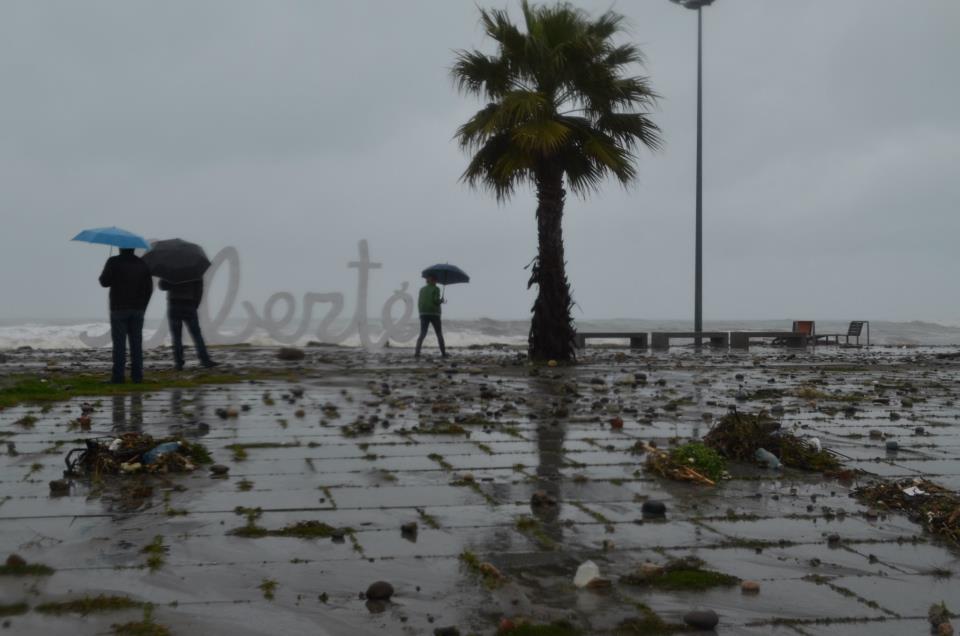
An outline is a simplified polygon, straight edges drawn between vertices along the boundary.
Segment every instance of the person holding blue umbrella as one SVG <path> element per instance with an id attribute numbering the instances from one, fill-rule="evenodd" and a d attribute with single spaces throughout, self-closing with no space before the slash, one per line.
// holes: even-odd
<path id="1" fill-rule="evenodd" d="M 120 248 L 119 255 L 109 257 L 99 278 L 101 286 L 109 289 L 110 322 L 113 350 L 111 383 L 123 383 L 125 379 L 126 355 L 126 346 L 129 339 L 131 363 L 131 379 L 135 384 L 143 381 L 142 332 L 145 312 L 153 292 L 153 280 L 147 265 L 135 253 L 135 248 L 149 248 L 149 244 L 142 237 L 114 227 L 86 230 L 77 235 L 73 240 L 110 245 Z"/>

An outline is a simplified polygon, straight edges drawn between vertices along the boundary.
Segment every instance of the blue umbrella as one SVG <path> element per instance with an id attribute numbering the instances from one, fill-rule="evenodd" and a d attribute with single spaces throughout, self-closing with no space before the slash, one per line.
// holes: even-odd
<path id="1" fill-rule="evenodd" d="M 446 264 L 437 264 L 423 270 L 422 275 L 423 278 L 434 277 L 440 284 L 445 285 L 463 283 L 468 283 L 471 279 L 464 271 L 454 265 Z"/>
<path id="2" fill-rule="evenodd" d="M 148 242 L 142 237 L 125 230 L 115 227 L 106 227 L 83 230 L 71 240 L 110 245 L 120 248 L 140 248 L 149 250 L 150 246 Z"/>

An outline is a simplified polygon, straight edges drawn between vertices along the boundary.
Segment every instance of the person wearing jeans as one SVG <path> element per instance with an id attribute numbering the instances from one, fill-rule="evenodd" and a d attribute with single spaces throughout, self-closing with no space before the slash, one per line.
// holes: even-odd
<path id="1" fill-rule="evenodd" d="M 432 325 L 436 334 L 442 357 L 447 357 L 441 324 L 441 306 L 443 302 L 436 277 L 427 277 L 427 284 L 419 290 L 418 304 L 421 326 L 420 333 L 416 344 L 415 357 L 419 358 L 422 344 L 428 332 L 428 328 Z"/>
<path id="2" fill-rule="evenodd" d="M 199 280 L 176 283 L 161 280 L 159 285 L 161 290 L 167 291 L 168 306 L 168 319 L 172 339 L 175 367 L 177 371 L 182 370 L 185 365 L 182 337 L 183 325 L 187 327 L 195 346 L 198 358 L 204 367 L 211 368 L 218 364 L 211 359 L 207 350 L 201 331 L 198 314 L 198 308 L 202 299 L 203 289 L 203 281 Z"/>
<path id="3" fill-rule="evenodd" d="M 122 248 L 118 255 L 109 257 L 99 278 L 101 286 L 109 289 L 110 317 L 113 352 L 113 361 L 111 379 L 111 383 L 123 383 L 125 379 L 126 355 L 126 345 L 129 340 L 131 363 L 131 379 L 135 384 L 143 381 L 142 331 L 145 311 L 153 292 L 153 282 L 147 265 L 135 254 L 133 249 Z"/>

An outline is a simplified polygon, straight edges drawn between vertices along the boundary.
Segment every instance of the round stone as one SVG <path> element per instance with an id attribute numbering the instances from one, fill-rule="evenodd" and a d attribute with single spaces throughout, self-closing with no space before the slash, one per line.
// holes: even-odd
<path id="1" fill-rule="evenodd" d="M 229 467 L 221 464 L 215 464 L 210 467 L 210 472 L 214 475 L 226 475 L 229 471 Z"/>
<path id="2" fill-rule="evenodd" d="M 392 585 L 385 581 L 378 581 L 371 584 L 366 591 L 366 596 L 368 600 L 381 601 L 388 601 L 394 593 L 394 589 Z"/>
<path id="3" fill-rule="evenodd" d="M 642 513 L 646 516 L 664 516 L 666 512 L 666 505 L 662 501 L 654 500 L 648 500 L 643 502 L 642 507 Z"/>
<path id="4" fill-rule="evenodd" d="M 760 586 L 758 582 L 749 580 L 746 580 L 741 583 L 741 589 L 743 593 L 748 594 L 755 594 L 760 592 Z"/>
<path id="5" fill-rule="evenodd" d="M 899 445 L 897 441 L 893 440 L 888 440 L 886 443 L 886 450 L 889 451 L 895 451 L 899 450 Z"/>
<path id="6" fill-rule="evenodd" d="M 696 629 L 703 630 L 710 630 L 715 628 L 719 622 L 719 617 L 715 611 L 711 610 L 692 610 L 683 615 L 683 619 L 686 624 Z"/>

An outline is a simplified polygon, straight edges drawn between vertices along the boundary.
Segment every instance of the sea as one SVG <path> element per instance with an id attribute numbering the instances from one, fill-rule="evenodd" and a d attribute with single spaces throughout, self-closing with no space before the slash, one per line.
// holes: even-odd
<path id="1" fill-rule="evenodd" d="M 0 320 L 0 350 L 27 347 L 35 349 L 73 349 L 86 347 L 80 339 L 81 334 L 100 335 L 110 331 L 107 321 L 92 319 L 31 320 Z M 445 319 L 443 324 L 445 340 L 452 347 L 479 347 L 495 345 L 524 346 L 528 340 L 529 320 Z M 960 346 L 960 326 L 926 321 L 870 321 L 870 344 L 890 346 Z M 692 330 L 692 322 L 683 320 L 617 319 L 577 320 L 577 328 L 584 331 L 621 331 L 636 332 Z M 704 322 L 704 330 L 726 331 L 731 330 L 771 330 L 790 331 L 792 320 L 725 320 Z M 826 320 L 815 323 L 817 334 L 846 333 L 850 321 Z M 275 344 L 265 332 L 255 332 L 245 341 L 257 345 Z M 145 341 L 160 325 L 159 320 L 147 320 L 144 331 Z M 244 325 L 239 319 L 234 325 L 228 319 L 222 330 L 228 334 L 234 328 L 238 333 Z M 305 345 L 315 338 L 315 329 L 310 329 L 298 344 Z M 343 346 L 360 346 L 359 338 L 355 336 L 344 341 Z M 379 325 L 371 319 L 370 327 L 373 334 L 379 333 Z M 866 328 L 861 338 L 862 345 L 866 343 Z M 329 332 L 340 331 L 335 323 Z M 398 343 L 401 347 L 413 343 Z"/>

